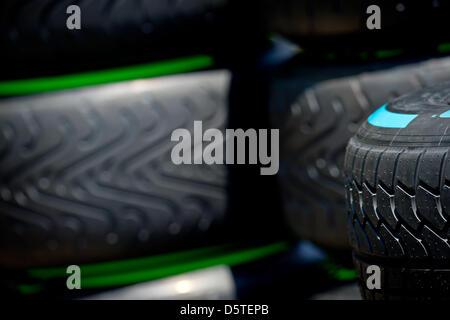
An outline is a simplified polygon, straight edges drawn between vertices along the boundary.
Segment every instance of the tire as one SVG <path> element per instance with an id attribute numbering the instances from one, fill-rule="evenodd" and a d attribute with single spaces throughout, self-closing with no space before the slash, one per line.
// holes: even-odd
<path id="1" fill-rule="evenodd" d="M 224 26 L 224 21 L 229 14 L 229 4 L 227 0 L 200 0 L 180 1 L 158 0 L 85 0 L 81 1 L 63 0 L 5 0 L 0 3 L 0 41 L 3 57 L 0 65 L 4 71 L 0 77 L 7 79 L 68 73 L 86 70 L 107 68 L 115 66 L 166 59 L 193 54 L 215 53 L 220 42 L 214 40 L 219 37 L 223 42 L 227 32 L 231 32 L 230 28 Z M 72 4 L 79 5 L 81 13 L 81 30 L 69 30 L 66 25 L 69 14 L 65 10 Z"/>
<path id="2" fill-rule="evenodd" d="M 431 45 L 450 40 L 445 28 L 444 18 L 450 12 L 450 5 L 442 1 L 417 1 L 407 0 L 399 3 L 388 0 L 349 0 L 345 1 L 335 0 L 314 1 L 310 0 L 282 0 L 278 1 L 264 0 L 261 5 L 268 30 L 281 34 L 296 42 L 303 48 L 328 52 L 333 51 L 348 51 L 354 49 L 361 49 L 412 48 L 414 53 L 422 49 L 418 43 Z M 380 29 L 369 29 L 367 24 L 368 18 L 374 14 L 373 9 L 367 13 L 368 7 L 376 4 L 380 11 Z"/>
<path id="3" fill-rule="evenodd" d="M 349 66 L 329 66 L 325 69 L 321 66 L 301 66 L 296 69 L 288 65 L 288 71 L 278 76 L 271 89 L 270 105 L 273 128 L 280 128 L 280 168 L 278 176 L 281 190 L 285 218 L 289 226 L 298 237 L 309 240 L 336 253 L 351 249 L 348 242 L 343 170 L 345 148 L 350 138 L 374 108 L 405 93 L 446 80 L 450 80 L 450 61 L 447 57 L 420 63 L 392 62 L 385 64 L 376 63 L 371 65 Z M 360 73 L 365 70 L 373 72 Z"/>
<path id="4" fill-rule="evenodd" d="M 230 219 L 227 209 L 228 174 L 225 165 L 175 165 L 171 160 L 171 151 L 176 142 L 171 142 L 171 132 L 177 128 L 186 128 L 192 133 L 193 120 L 203 120 L 203 131 L 210 127 L 224 129 L 228 118 L 227 99 L 230 75 L 226 70 L 206 72 L 127 82 L 67 91 L 0 100 L 0 266 L 10 268 L 38 267 L 86 263 L 161 252 L 200 245 L 210 245 L 225 239 L 231 241 L 240 233 L 237 225 L 232 236 L 223 230 Z"/>
<path id="5" fill-rule="evenodd" d="M 361 290 L 365 299 L 450 299 L 450 246 L 449 242 L 450 196 L 448 182 L 450 178 L 450 165 L 448 155 L 450 144 L 450 138 L 447 133 L 450 123 L 445 114 L 449 109 L 450 83 L 444 82 L 423 90 L 403 96 L 382 107 L 367 119 L 349 143 L 345 157 L 346 195 L 349 208 L 348 220 L 350 240 L 354 253 L 354 259 L 361 281 Z M 368 264 L 380 266 L 381 276 L 381 288 L 372 290 L 366 285 Z"/>

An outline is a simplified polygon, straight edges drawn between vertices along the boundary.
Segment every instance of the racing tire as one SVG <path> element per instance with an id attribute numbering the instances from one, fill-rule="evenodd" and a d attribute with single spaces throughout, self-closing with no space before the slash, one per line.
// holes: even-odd
<path id="1" fill-rule="evenodd" d="M 171 160 L 172 147 L 178 142 L 171 141 L 171 133 L 178 128 L 186 128 L 192 135 L 194 119 L 203 121 L 203 130 L 210 128 L 224 129 L 228 119 L 227 97 L 230 78 L 230 72 L 219 70 L 125 82 L 29 96 L 8 98 L 0 101 L 0 265 L 5 268 L 38 267 L 86 263 L 161 252 L 200 245 L 211 245 L 222 239 L 231 240 L 240 230 L 236 225 L 232 236 L 223 230 L 228 222 L 228 171 L 225 165 L 213 164 L 174 164 Z"/>
<path id="2" fill-rule="evenodd" d="M 450 107 L 450 83 L 445 82 L 404 96 L 382 106 L 365 121 L 356 134 L 349 142 L 345 157 L 345 185 L 348 208 L 348 220 L 350 240 L 356 269 L 360 279 L 360 286 L 363 297 L 367 299 L 450 299 L 450 245 L 449 241 L 450 213 L 450 160 L 448 156 L 450 144 L 448 111 Z M 373 270 L 367 269 L 370 265 L 379 267 L 379 281 L 377 286 Z"/>
<path id="3" fill-rule="evenodd" d="M 450 61 L 447 57 L 424 62 L 416 63 L 401 61 L 355 66 L 342 65 L 325 67 L 310 65 L 295 67 L 289 66 L 288 71 L 279 75 L 272 85 L 270 103 L 272 126 L 280 129 L 280 168 L 278 176 L 280 186 L 285 218 L 291 230 L 300 238 L 309 240 L 338 254 L 343 254 L 350 249 L 347 234 L 347 227 L 343 169 L 345 150 L 348 141 L 367 117 L 375 108 L 403 94 L 450 79 Z"/>
<path id="4" fill-rule="evenodd" d="M 85 0 L 81 1 L 61 0 L 5 0 L 0 3 L 0 44 L 2 48 L 2 58 L 0 65 L 3 71 L 1 79 L 13 79 L 46 76 L 109 68 L 202 54 L 214 55 L 226 50 L 230 46 L 222 45 L 232 39 L 236 46 L 242 45 L 239 39 L 255 32 L 257 25 L 249 20 L 246 5 L 239 5 L 239 10 L 233 9 L 235 5 L 226 0 L 200 0 L 180 1 L 158 0 Z M 69 29 L 66 24 L 68 19 L 75 11 L 66 12 L 71 5 L 79 6 L 80 14 L 80 29 Z M 236 12 L 233 16 L 233 25 L 225 23 L 230 20 L 230 12 Z M 242 29 L 243 15 L 250 26 Z"/>

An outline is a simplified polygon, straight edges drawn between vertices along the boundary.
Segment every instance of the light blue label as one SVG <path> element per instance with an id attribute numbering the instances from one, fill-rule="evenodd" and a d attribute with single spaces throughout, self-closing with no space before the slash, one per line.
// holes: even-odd
<path id="1" fill-rule="evenodd" d="M 450 110 L 447 111 L 439 115 L 441 116 L 438 117 L 443 118 L 450 118 Z"/>
<path id="2" fill-rule="evenodd" d="M 409 114 L 395 113 L 387 110 L 386 108 L 387 104 L 385 104 L 369 116 L 368 121 L 371 125 L 379 127 L 390 128 L 406 128 L 409 124 L 412 121 L 419 115 L 415 114 Z M 449 115 L 450 118 L 450 112 Z"/>

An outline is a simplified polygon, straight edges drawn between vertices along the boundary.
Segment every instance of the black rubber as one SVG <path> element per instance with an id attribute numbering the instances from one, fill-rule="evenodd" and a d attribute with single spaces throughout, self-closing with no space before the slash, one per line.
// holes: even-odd
<path id="1" fill-rule="evenodd" d="M 402 94 L 450 79 L 450 59 L 442 58 L 420 63 L 411 63 L 405 60 L 386 63 L 375 63 L 363 65 L 323 66 L 306 65 L 295 68 L 291 66 L 274 81 L 270 101 L 272 117 L 272 126 L 280 129 L 280 165 L 279 178 L 286 219 L 296 235 L 330 249 L 349 249 L 345 211 L 343 168 L 345 148 L 348 141 L 360 125 L 374 109 Z"/>
<path id="2" fill-rule="evenodd" d="M 239 63 L 242 56 L 260 53 L 266 47 L 268 35 L 272 33 L 280 33 L 298 42 L 302 47 L 319 53 L 341 51 L 359 53 L 363 50 L 413 47 L 413 52 L 435 50 L 438 44 L 450 40 L 446 27 L 446 18 L 450 11 L 450 4 L 440 1 L 404 1 L 397 3 L 387 0 L 368 1 L 362 0 L 341 1 L 337 0 L 316 1 L 311 0 L 251 1 L 225 0 L 191 0 L 187 1 L 159 0 L 4 0 L 0 2 L 0 45 L 2 52 L 0 80 L 47 76 L 100 69 L 199 54 L 213 55 L 219 65 L 229 67 Z M 382 30 L 368 30 L 366 26 L 367 6 L 377 4 L 381 7 Z M 69 16 L 66 12 L 69 5 L 78 5 L 81 10 L 81 30 L 67 30 L 66 21 Z"/>
<path id="3" fill-rule="evenodd" d="M 325 0 L 321 1 L 311 0 L 263 0 L 262 3 L 264 19 L 270 32 L 277 32 L 297 42 L 304 48 L 311 50 L 342 51 L 358 49 L 371 49 L 402 48 L 409 47 L 414 48 L 416 52 L 424 47 L 450 40 L 449 34 L 445 30 L 445 17 L 450 13 L 450 6 L 449 2 L 429 0 L 423 1 L 406 0 L 402 1 L 380 0 Z M 369 29 L 366 24 L 373 11 L 367 12 L 367 7 L 377 5 L 380 9 L 380 29 Z"/>
<path id="4" fill-rule="evenodd" d="M 236 41 L 239 36 L 233 30 L 231 26 L 224 26 L 230 11 L 228 0 L 196 0 L 182 1 L 160 0 L 5 0 L 0 2 L 0 44 L 2 55 L 0 66 L 3 71 L 1 78 L 17 78 L 53 74 L 68 73 L 81 70 L 98 69 L 121 65 L 166 59 L 193 54 L 214 53 L 222 43 L 227 42 L 228 36 Z M 66 26 L 66 21 L 69 16 L 66 12 L 68 5 L 78 5 L 81 10 L 81 30 L 69 30 Z M 238 19 L 234 19 L 235 25 L 239 24 Z"/>
<path id="5" fill-rule="evenodd" d="M 363 296 L 368 299 L 450 299 L 450 221 L 450 159 L 448 155 L 450 144 L 450 120 L 439 115 L 450 109 L 450 83 L 444 83 L 401 97 L 386 105 L 389 112 L 405 114 L 416 114 L 415 118 L 406 126 L 382 127 L 387 122 L 365 122 L 348 144 L 345 160 L 346 193 L 349 209 L 348 219 L 351 244 L 353 248 L 355 264 L 360 275 Z M 369 290 L 365 281 L 367 277 L 366 269 L 368 265 L 378 265 L 381 269 L 381 289 Z"/>
<path id="6" fill-rule="evenodd" d="M 170 140 L 173 129 L 186 128 L 192 132 L 193 120 L 203 120 L 203 131 L 210 127 L 224 129 L 228 117 L 227 98 L 230 76 L 228 71 L 205 72 L 134 81 L 32 96 L 5 99 L 0 102 L 0 266 L 5 267 L 19 267 L 65 265 L 112 259 L 201 245 L 211 245 L 221 237 L 230 242 L 238 232 L 240 226 L 227 215 L 227 168 L 223 165 L 174 165 L 170 158 L 172 147 L 176 144 Z M 235 233 L 224 232 L 227 221 L 234 226 Z"/>

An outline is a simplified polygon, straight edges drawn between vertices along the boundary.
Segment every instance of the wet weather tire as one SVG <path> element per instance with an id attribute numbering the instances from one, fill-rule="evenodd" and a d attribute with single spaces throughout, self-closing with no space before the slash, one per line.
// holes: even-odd
<path id="1" fill-rule="evenodd" d="M 361 281 L 360 285 L 363 296 L 368 299 L 450 299 L 450 293 L 450 183 L 450 137 L 449 133 L 450 121 L 446 114 L 450 107 L 450 83 L 443 83 L 424 90 L 401 97 L 381 108 L 369 118 L 349 142 L 345 158 L 345 187 L 349 210 L 348 219 L 350 241 L 354 251 L 354 262 Z M 367 285 L 367 269 L 368 265 L 378 265 L 381 270 L 381 289 L 370 290 Z"/>
<path id="2" fill-rule="evenodd" d="M 194 120 L 202 120 L 204 130 L 210 127 L 224 129 L 228 117 L 227 98 L 230 75 L 226 70 L 205 72 L 126 82 L 31 96 L 5 99 L 0 102 L 0 266 L 5 267 L 28 267 L 76 264 L 182 249 L 194 245 L 210 245 L 221 235 L 227 219 L 227 171 L 225 165 L 175 165 L 171 160 L 171 151 L 176 142 L 171 142 L 171 134 L 176 127 L 192 130 Z"/>
<path id="3" fill-rule="evenodd" d="M 188 55 L 211 53 L 217 49 L 219 37 L 224 43 L 224 18 L 228 15 L 228 0 L 200 0 L 180 1 L 158 0 L 86 0 L 82 1 L 62 0 L 5 0 L 0 2 L 0 45 L 2 49 L 2 58 L 0 64 L 2 71 L 1 78 L 25 78 L 45 75 L 60 74 L 161 60 Z M 65 24 L 70 15 L 66 11 L 70 5 L 77 5 L 80 9 L 81 30 L 69 30 Z"/>
<path id="4" fill-rule="evenodd" d="M 273 94 L 271 98 L 272 125 L 280 130 L 280 165 L 279 178 L 285 214 L 289 226 L 301 238 L 310 240 L 324 247 L 338 250 L 349 250 L 345 210 L 343 167 L 345 148 L 350 138 L 367 117 L 375 108 L 403 94 L 450 79 L 450 59 L 437 59 L 422 63 L 397 66 L 379 64 L 362 66 L 329 67 L 325 69 L 319 66 L 301 66 L 296 70 L 292 67 L 286 75 L 279 76 L 272 90 Z M 350 72 L 357 75 L 342 77 L 335 76 Z M 379 70 L 360 74 L 364 70 Z"/>

